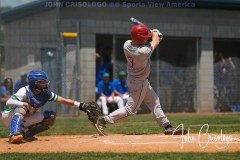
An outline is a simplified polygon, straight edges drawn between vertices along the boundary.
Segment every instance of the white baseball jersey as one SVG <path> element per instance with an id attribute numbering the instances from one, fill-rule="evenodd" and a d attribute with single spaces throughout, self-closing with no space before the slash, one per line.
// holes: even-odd
<path id="1" fill-rule="evenodd" d="M 135 46 L 130 43 L 132 42 L 131 40 L 127 40 L 124 45 L 123 49 L 127 60 L 127 65 L 128 79 L 132 79 L 143 80 L 145 79 L 149 76 L 150 72 L 150 66 L 151 60 L 150 62 L 150 57 L 153 52 L 153 50 L 150 44 L 150 43 L 145 44 L 140 46 Z"/>
<path id="2" fill-rule="evenodd" d="M 12 107 L 14 109 L 17 107 L 15 106 L 19 106 L 23 105 L 23 102 L 27 102 L 27 91 L 29 91 L 29 86 L 25 86 L 27 87 L 23 87 L 16 92 L 16 93 L 12 95 L 10 99 L 8 100 L 7 105 Z M 43 105 L 48 101 L 56 101 L 58 97 L 58 95 L 52 92 L 49 92 L 49 94 L 44 95 L 40 97 L 36 96 L 36 100 L 37 100 Z M 35 108 L 31 106 L 27 109 L 29 109 L 29 113 L 30 115 L 35 113 L 35 112 L 40 109 L 39 108 Z"/>

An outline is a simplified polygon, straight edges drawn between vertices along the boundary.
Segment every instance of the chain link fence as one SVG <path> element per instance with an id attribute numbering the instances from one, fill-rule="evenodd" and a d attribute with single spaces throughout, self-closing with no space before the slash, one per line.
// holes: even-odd
<path id="1" fill-rule="evenodd" d="M 215 100 L 214 107 L 216 112 L 224 112 L 229 111 L 236 112 L 240 111 L 240 86 L 239 82 L 240 78 L 240 70 L 239 72 L 240 66 L 240 58 L 238 57 L 233 57 L 223 58 L 220 52 L 220 55 L 221 59 L 214 64 L 214 96 Z M 214 53 L 217 54 L 219 53 Z"/>
<path id="2" fill-rule="evenodd" d="M 61 26 L 58 26 L 55 19 L 49 20 L 31 20 L 25 19 L 17 21 L 13 23 L 8 23 L 4 24 L 4 29 L 5 39 L 2 41 L 0 50 L 1 52 L 1 57 L 5 57 L 5 65 L 1 65 L 1 70 L 4 70 L 1 75 L 2 80 L 7 77 L 12 78 L 14 83 L 13 86 L 20 79 L 20 75 L 25 72 L 26 73 L 34 69 L 41 69 L 47 73 L 50 81 L 50 89 L 61 96 L 74 99 L 78 99 L 80 89 L 76 89 L 77 85 L 78 75 L 76 69 L 80 62 L 76 60 L 77 48 L 77 41 L 75 37 L 69 40 L 62 37 L 59 32 L 67 31 L 70 32 L 77 32 L 77 21 L 71 21 L 67 20 L 61 22 Z M 60 115 L 78 115 L 79 113 L 77 109 L 68 107 L 54 103 L 49 103 L 41 110 L 51 110 L 55 111 Z M 1 106 L 2 109 L 5 106 Z"/>

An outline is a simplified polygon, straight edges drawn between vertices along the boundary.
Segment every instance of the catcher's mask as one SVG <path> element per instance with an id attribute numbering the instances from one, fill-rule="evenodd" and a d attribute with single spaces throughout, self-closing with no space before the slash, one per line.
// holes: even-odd
<path id="1" fill-rule="evenodd" d="M 30 90 L 33 91 L 34 94 L 44 94 L 48 92 L 48 90 L 50 82 L 48 79 L 48 78 L 47 74 L 43 71 L 37 70 L 33 70 L 29 72 L 28 78 L 28 82 Z"/>

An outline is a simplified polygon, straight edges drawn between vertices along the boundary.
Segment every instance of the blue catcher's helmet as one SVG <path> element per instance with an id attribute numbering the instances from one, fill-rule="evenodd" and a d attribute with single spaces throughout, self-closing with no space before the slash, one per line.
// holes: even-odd
<path id="1" fill-rule="evenodd" d="M 42 93 L 46 92 L 47 90 L 48 92 L 48 86 L 50 82 L 48 79 L 48 78 L 47 74 L 43 71 L 39 70 L 33 70 L 29 72 L 28 77 L 28 82 L 30 90 L 35 91 L 33 90 L 38 90 Z"/>

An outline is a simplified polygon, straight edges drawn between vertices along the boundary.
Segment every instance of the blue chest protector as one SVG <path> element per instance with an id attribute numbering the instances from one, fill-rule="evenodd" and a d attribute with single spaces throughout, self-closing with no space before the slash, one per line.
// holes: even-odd
<path id="1" fill-rule="evenodd" d="M 51 92 L 49 91 L 45 92 L 47 93 L 37 95 L 33 94 L 34 93 L 30 90 L 28 90 L 26 89 L 27 92 L 26 93 L 28 103 L 34 108 L 39 108 L 45 105 L 45 103 L 49 101 L 51 97 Z"/>

